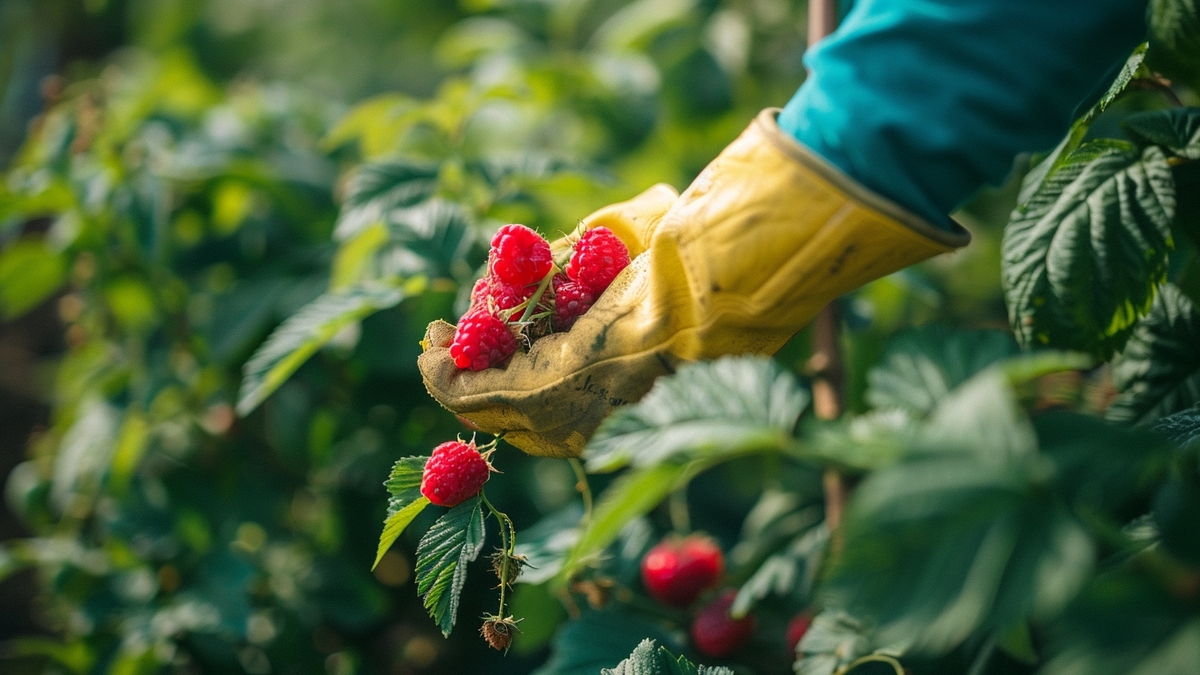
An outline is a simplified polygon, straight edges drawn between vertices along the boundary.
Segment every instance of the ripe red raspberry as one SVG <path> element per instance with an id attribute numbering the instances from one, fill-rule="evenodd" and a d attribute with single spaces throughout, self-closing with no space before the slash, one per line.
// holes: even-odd
<path id="1" fill-rule="evenodd" d="M 465 443 L 461 441 L 448 441 L 435 447 L 425 465 L 420 492 L 434 504 L 439 506 L 452 507 L 479 493 L 489 477 L 490 465 L 473 443 Z"/>
<path id="2" fill-rule="evenodd" d="M 588 289 L 577 282 L 566 280 L 562 277 L 554 277 L 554 323 L 556 330 L 565 331 L 571 328 L 575 321 L 591 307 L 594 301 L 593 295 Z"/>
<path id="3" fill-rule="evenodd" d="M 496 310 L 506 310 L 518 306 L 532 295 L 536 288 L 532 286 L 520 287 L 510 285 L 490 276 L 485 276 L 476 282 L 471 293 L 471 307 L 489 307 L 489 299 L 493 302 Z"/>
<path id="4" fill-rule="evenodd" d="M 610 230 L 604 227 L 597 227 L 583 233 L 575 245 L 572 255 L 565 269 L 567 276 L 590 290 L 594 296 L 599 296 L 630 262 L 628 251 L 622 241 Z"/>
<path id="5" fill-rule="evenodd" d="M 656 545 L 646 554 L 641 563 L 643 584 L 651 596 L 665 605 L 680 607 L 690 605 L 701 594 L 718 583 L 724 571 L 723 554 L 716 542 L 706 536 L 690 535 L 682 539 L 670 537 Z"/>
<path id="6" fill-rule="evenodd" d="M 811 626 L 813 619 L 812 613 L 807 612 L 803 612 L 794 616 L 789 622 L 786 629 L 786 641 L 790 655 L 795 653 L 798 644 Z"/>
<path id="7" fill-rule="evenodd" d="M 512 332 L 504 321 L 484 308 L 469 310 L 459 321 L 449 348 L 451 357 L 458 368 L 477 371 L 501 364 L 513 355 L 517 348 L 517 341 Z"/>
<path id="8" fill-rule="evenodd" d="M 553 262 L 551 250 L 547 241 L 535 231 L 523 225 L 509 224 L 500 228 L 492 239 L 489 266 L 490 273 L 504 283 L 512 286 L 523 287 L 539 283 L 551 269 Z"/>
<path id="9" fill-rule="evenodd" d="M 716 599 L 702 609 L 696 616 L 691 626 L 691 634 L 693 642 L 699 652 L 708 657 L 721 658 L 731 655 L 746 643 L 752 635 L 756 626 L 756 619 L 752 614 L 739 619 L 734 619 L 728 614 L 736 596 L 736 591 L 731 589 L 724 592 Z"/>

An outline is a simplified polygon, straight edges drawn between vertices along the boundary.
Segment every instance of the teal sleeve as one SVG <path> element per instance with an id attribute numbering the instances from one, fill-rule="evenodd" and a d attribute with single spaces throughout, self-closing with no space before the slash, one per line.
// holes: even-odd
<path id="1" fill-rule="evenodd" d="M 998 184 L 1008 174 L 1017 153 L 1052 149 L 1067 131 L 1080 105 L 1103 88 L 1135 47 L 1144 39 L 1146 0 L 858 0 L 838 30 L 805 54 L 810 76 L 778 117 L 781 128 L 868 188 L 943 227 L 951 227 L 948 215 L 985 184 Z"/>

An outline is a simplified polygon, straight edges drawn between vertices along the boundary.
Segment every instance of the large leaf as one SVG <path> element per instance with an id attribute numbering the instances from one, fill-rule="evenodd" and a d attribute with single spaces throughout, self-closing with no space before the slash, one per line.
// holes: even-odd
<path id="1" fill-rule="evenodd" d="M 394 542 L 411 522 L 429 503 L 428 499 L 421 495 L 420 490 L 424 467 L 428 457 L 404 457 L 396 462 L 388 479 L 385 483 L 390 495 L 386 520 L 378 544 L 376 557 L 372 567 L 376 566 Z"/>
<path id="2" fill-rule="evenodd" d="M 236 412 L 243 416 L 249 414 L 315 353 L 345 327 L 376 312 L 399 304 L 404 298 L 420 293 L 424 285 L 424 278 L 415 278 L 400 287 L 386 286 L 358 286 L 343 292 L 322 295 L 283 322 L 245 364 Z"/>
<path id="3" fill-rule="evenodd" d="M 393 209 L 412 206 L 432 196 L 436 190 L 439 167 L 436 163 L 413 160 L 396 159 L 362 165 L 348 181 L 346 197 L 334 233 L 335 240 L 344 240 L 354 235 L 363 228 L 378 222 L 384 222 L 389 211 Z"/>
<path id="4" fill-rule="evenodd" d="M 1195 160 L 1200 158 L 1200 108 L 1186 107 L 1136 114 L 1125 119 L 1123 123 L 1127 130 L 1136 137 L 1149 144 L 1157 145 L 1180 157 Z"/>
<path id="5" fill-rule="evenodd" d="M 1128 572 L 1119 572 L 1097 578 L 1066 613 L 1064 625 L 1057 630 L 1052 647 L 1055 654 L 1038 674 L 1043 675 L 1192 675 L 1200 662 L 1200 617 L 1191 603 L 1182 602 L 1151 581 Z"/>
<path id="6" fill-rule="evenodd" d="M 620 409 L 603 422 L 589 443 L 584 453 L 590 471 L 610 471 L 631 462 L 636 466 L 648 466 L 675 459 L 687 452 L 692 456 L 737 453 L 751 449 L 784 447 L 790 438 L 799 417 L 810 401 L 810 397 L 793 376 L 768 359 L 752 357 L 725 357 L 712 362 L 691 364 L 682 367 L 672 376 L 660 378 L 639 404 Z"/>
<path id="7" fill-rule="evenodd" d="M 614 668 L 603 668 L 600 675 L 733 675 L 734 671 L 724 667 L 697 666 L 681 656 L 677 657 L 661 646 L 656 649 L 654 639 L 644 639 L 631 655 Z"/>
<path id="8" fill-rule="evenodd" d="M 637 615 L 626 612 L 608 611 L 587 611 L 579 618 L 570 622 L 559 631 L 552 642 L 552 655 L 542 667 L 535 671 L 533 675 L 597 675 L 603 669 L 617 667 L 643 640 L 650 639 L 673 647 L 677 645 L 665 628 Z"/>
<path id="9" fill-rule="evenodd" d="M 10 243 L 0 251 L 0 318 L 9 319 L 19 316 L 39 305 L 62 286 L 66 276 L 66 263 L 63 256 L 44 242 L 36 239 L 26 238 Z"/>
<path id="10" fill-rule="evenodd" d="M 867 401 L 877 408 L 901 408 L 923 416 L 954 388 L 991 364 L 1019 352 L 1019 347 L 1008 333 L 996 330 L 958 330 L 941 325 L 930 325 L 900 333 L 891 339 L 880 363 L 868 373 Z"/>
<path id="11" fill-rule="evenodd" d="M 484 520 L 480 497 L 477 496 L 456 506 L 438 520 L 422 538 L 417 550 L 416 575 L 418 593 L 423 597 L 424 605 L 443 633 L 447 637 L 454 626 L 468 563 L 476 559 L 483 546 L 485 537 Z"/>
<path id="12" fill-rule="evenodd" d="M 1002 269 L 1010 322 L 1016 335 L 1024 345 L 1074 349 L 1105 358 L 1121 347 L 1140 317 L 1148 311 L 1157 289 L 1165 278 L 1168 253 L 1173 245 L 1170 228 L 1175 214 L 1175 192 L 1173 176 L 1162 150 L 1153 146 L 1140 151 L 1133 144 L 1115 141 L 1094 141 L 1071 153 L 1065 165 L 1038 187 L 1027 203 L 1015 211 L 1004 235 Z"/>
<path id="13" fill-rule="evenodd" d="M 1136 423 L 1147 422 L 1200 404 L 1200 315 L 1193 303 L 1171 284 L 1162 289 L 1149 314 L 1139 325 L 1123 351 L 1113 362 L 1113 380 L 1121 393 L 1108 412 L 1109 419 Z"/>
<path id="14" fill-rule="evenodd" d="M 572 548 L 559 574 L 560 579 L 569 576 L 577 567 L 591 558 L 613 542 L 627 523 L 651 510 L 681 484 L 702 467 L 676 463 L 665 463 L 660 465 L 634 469 L 619 477 L 608 487 L 600 498 L 585 531 Z"/>
<path id="15" fill-rule="evenodd" d="M 1194 86 L 1200 83 L 1200 40 L 1200 4 L 1195 0 L 1151 0 L 1149 13 L 1150 41 L 1150 61 L 1155 68 L 1170 77 L 1186 80 Z"/>

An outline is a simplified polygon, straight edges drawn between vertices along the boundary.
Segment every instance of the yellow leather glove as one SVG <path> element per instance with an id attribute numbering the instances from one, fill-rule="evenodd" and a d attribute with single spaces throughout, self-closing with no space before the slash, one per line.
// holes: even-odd
<path id="1" fill-rule="evenodd" d="M 578 457 L 591 433 L 614 408 L 640 399 L 659 375 L 671 372 L 681 362 L 741 353 L 772 354 L 836 296 L 914 263 L 968 243 L 968 233 L 940 230 L 862 187 L 782 132 L 775 123 L 776 110 L 766 110 L 697 177 L 678 199 L 670 188 L 658 185 L 630 201 L 604 208 L 583 221 L 587 227 L 607 226 L 619 235 L 637 257 L 569 331 L 537 340 L 528 353 L 516 353 L 507 366 L 475 372 L 458 370 L 447 352 L 454 326 L 440 321 L 430 324 L 418 364 L 429 392 L 440 404 L 491 433 L 506 432 L 505 439 L 531 455 Z"/>

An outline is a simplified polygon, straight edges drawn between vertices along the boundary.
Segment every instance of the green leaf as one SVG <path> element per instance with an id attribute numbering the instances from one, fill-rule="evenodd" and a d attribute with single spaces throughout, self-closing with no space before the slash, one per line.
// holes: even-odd
<path id="1" fill-rule="evenodd" d="M 1190 301 L 1171 284 L 1163 287 L 1149 314 L 1139 325 L 1123 351 L 1113 362 L 1113 380 L 1120 393 L 1108 412 L 1109 419 L 1135 423 L 1147 422 L 1200 404 L 1200 313 Z"/>
<path id="2" fill-rule="evenodd" d="M 634 469 L 617 478 L 605 491 L 596 505 L 591 520 L 583 535 L 573 547 L 559 574 L 559 579 L 565 579 L 581 564 L 602 550 L 615 540 L 622 529 L 628 522 L 650 511 L 678 486 L 685 483 L 688 477 L 699 471 L 700 466 L 674 463 L 665 463 L 658 465 Z"/>
<path id="3" fill-rule="evenodd" d="M 574 503 L 544 518 L 529 528 L 523 529 L 515 553 L 526 557 L 528 565 L 518 578 L 518 583 L 531 584 L 540 584 L 553 578 L 560 570 L 566 557 L 578 541 L 580 534 L 580 521 L 583 515 L 582 505 Z"/>
<path id="4" fill-rule="evenodd" d="M 436 190 L 439 167 L 437 163 L 415 160 L 397 159 L 366 164 L 360 167 L 348 181 L 346 197 L 335 228 L 334 237 L 338 242 L 352 237 L 362 229 L 373 224 L 386 221 L 387 214 L 393 209 L 412 206 L 432 196 Z"/>
<path id="5" fill-rule="evenodd" d="M 428 456 L 402 458 L 396 462 L 385 485 L 391 495 L 388 505 L 387 516 L 377 549 L 377 553 L 372 568 L 376 566 L 394 542 L 411 522 L 429 503 L 428 499 L 421 495 L 420 490 L 424 467 Z"/>
<path id="6" fill-rule="evenodd" d="M 827 609 L 817 615 L 797 647 L 796 675 L 833 675 L 857 660 L 873 653 L 890 656 L 902 655 L 907 647 L 901 644 L 882 646 L 870 627 L 840 609 Z"/>
<path id="7" fill-rule="evenodd" d="M 423 292 L 424 278 L 413 278 L 401 287 L 379 286 L 358 286 L 341 293 L 322 295 L 283 322 L 245 364 L 237 409 L 238 415 L 245 416 L 252 411 L 294 373 L 308 359 L 345 327 L 364 318 L 377 311 L 395 306 L 407 297 Z"/>
<path id="8" fill-rule="evenodd" d="M 642 467 L 676 459 L 685 454 L 691 456 L 730 455 L 756 449 L 780 449 L 788 443 L 800 415 L 810 402 L 810 396 L 790 374 L 768 359 L 753 357 L 724 357 L 715 361 L 684 365 L 673 375 L 658 379 L 649 393 L 637 404 L 619 409 L 602 423 L 584 451 L 589 471 L 610 471 L 629 463 Z"/>
<path id="9" fill-rule="evenodd" d="M 1135 114 L 1125 119 L 1122 124 L 1133 136 L 1148 144 L 1157 145 L 1180 157 L 1195 160 L 1200 158 L 1200 108 L 1188 107 Z"/>
<path id="10" fill-rule="evenodd" d="M 993 330 L 960 330 L 941 325 L 930 325 L 898 333 L 892 338 L 880 362 L 868 375 L 869 388 L 866 395 L 868 402 L 878 408 L 901 408 L 920 415 L 926 414 L 953 389 L 992 363 L 1019 353 L 1019 347 L 1008 332 Z"/>
<path id="11" fill-rule="evenodd" d="M 1200 61 L 1196 55 L 1200 53 L 1200 4 L 1195 0 L 1151 0 L 1149 11 L 1150 42 L 1149 59 L 1151 66 L 1169 77 L 1185 80 L 1194 87 L 1200 82 Z"/>
<path id="12" fill-rule="evenodd" d="M 674 646 L 676 642 L 663 627 L 637 615 L 613 610 L 601 611 L 586 611 L 581 617 L 566 624 L 553 639 L 551 658 L 532 675 L 595 675 L 605 669 L 616 667 L 644 640 L 648 639 Z"/>
<path id="13" fill-rule="evenodd" d="M 66 265 L 63 256 L 39 239 L 24 238 L 11 243 L 0 250 L 0 318 L 11 319 L 21 315 L 38 306 L 61 287 L 66 278 Z"/>
<path id="14" fill-rule="evenodd" d="M 1155 430 L 1165 436 L 1184 450 L 1200 449 L 1200 405 L 1160 419 L 1154 426 Z"/>
<path id="15" fill-rule="evenodd" d="M 1122 346 L 1141 316 L 1149 310 L 1158 286 L 1165 280 L 1167 255 L 1173 246 L 1170 230 L 1175 211 L 1175 190 L 1171 171 L 1162 150 L 1152 146 L 1141 151 L 1128 142 L 1094 141 L 1073 152 L 1060 170 L 1040 185 L 1026 204 L 1016 210 L 1004 234 L 1002 271 L 1010 322 L 1019 341 L 1026 346 L 1046 346 L 1079 350 L 1105 359 Z"/>
<path id="16" fill-rule="evenodd" d="M 829 531 L 822 523 L 797 537 L 786 548 L 767 557 L 746 582 L 740 587 L 730 612 L 735 618 L 743 616 L 761 600 L 771 595 L 786 597 L 795 596 L 806 598 L 810 594 L 829 542 Z"/>
<path id="17" fill-rule="evenodd" d="M 454 626 L 468 563 L 476 559 L 483 546 L 485 537 L 484 516 L 481 506 L 481 497 L 477 496 L 456 506 L 438 520 L 421 539 L 417 551 L 416 576 L 418 593 L 423 597 L 424 605 L 445 636 L 449 635 Z"/>
<path id="18" fill-rule="evenodd" d="M 1066 164 L 1066 159 L 1077 149 L 1084 139 L 1092 122 L 1114 102 L 1119 98 L 1133 81 L 1141 77 L 1153 77 L 1153 73 L 1144 65 L 1148 45 L 1142 44 L 1137 47 L 1127 60 L 1109 88 L 1093 106 L 1082 116 L 1074 122 L 1063 141 L 1048 155 L 1039 162 L 1035 163 L 1023 180 L 1017 203 L 1023 207 L 1042 184 Z"/>
<path id="19" fill-rule="evenodd" d="M 681 656 L 677 657 L 664 647 L 655 648 L 654 640 L 647 638 L 641 642 L 631 655 L 614 668 L 603 668 L 600 675 L 733 675 L 734 671 L 724 667 L 697 666 Z"/>
<path id="20" fill-rule="evenodd" d="M 1066 613 L 1057 630 L 1052 647 L 1054 654 L 1039 675 L 1186 675 L 1196 672 L 1196 664 L 1200 662 L 1200 618 L 1192 604 L 1173 597 L 1158 585 L 1128 570 L 1097 577 Z"/>

